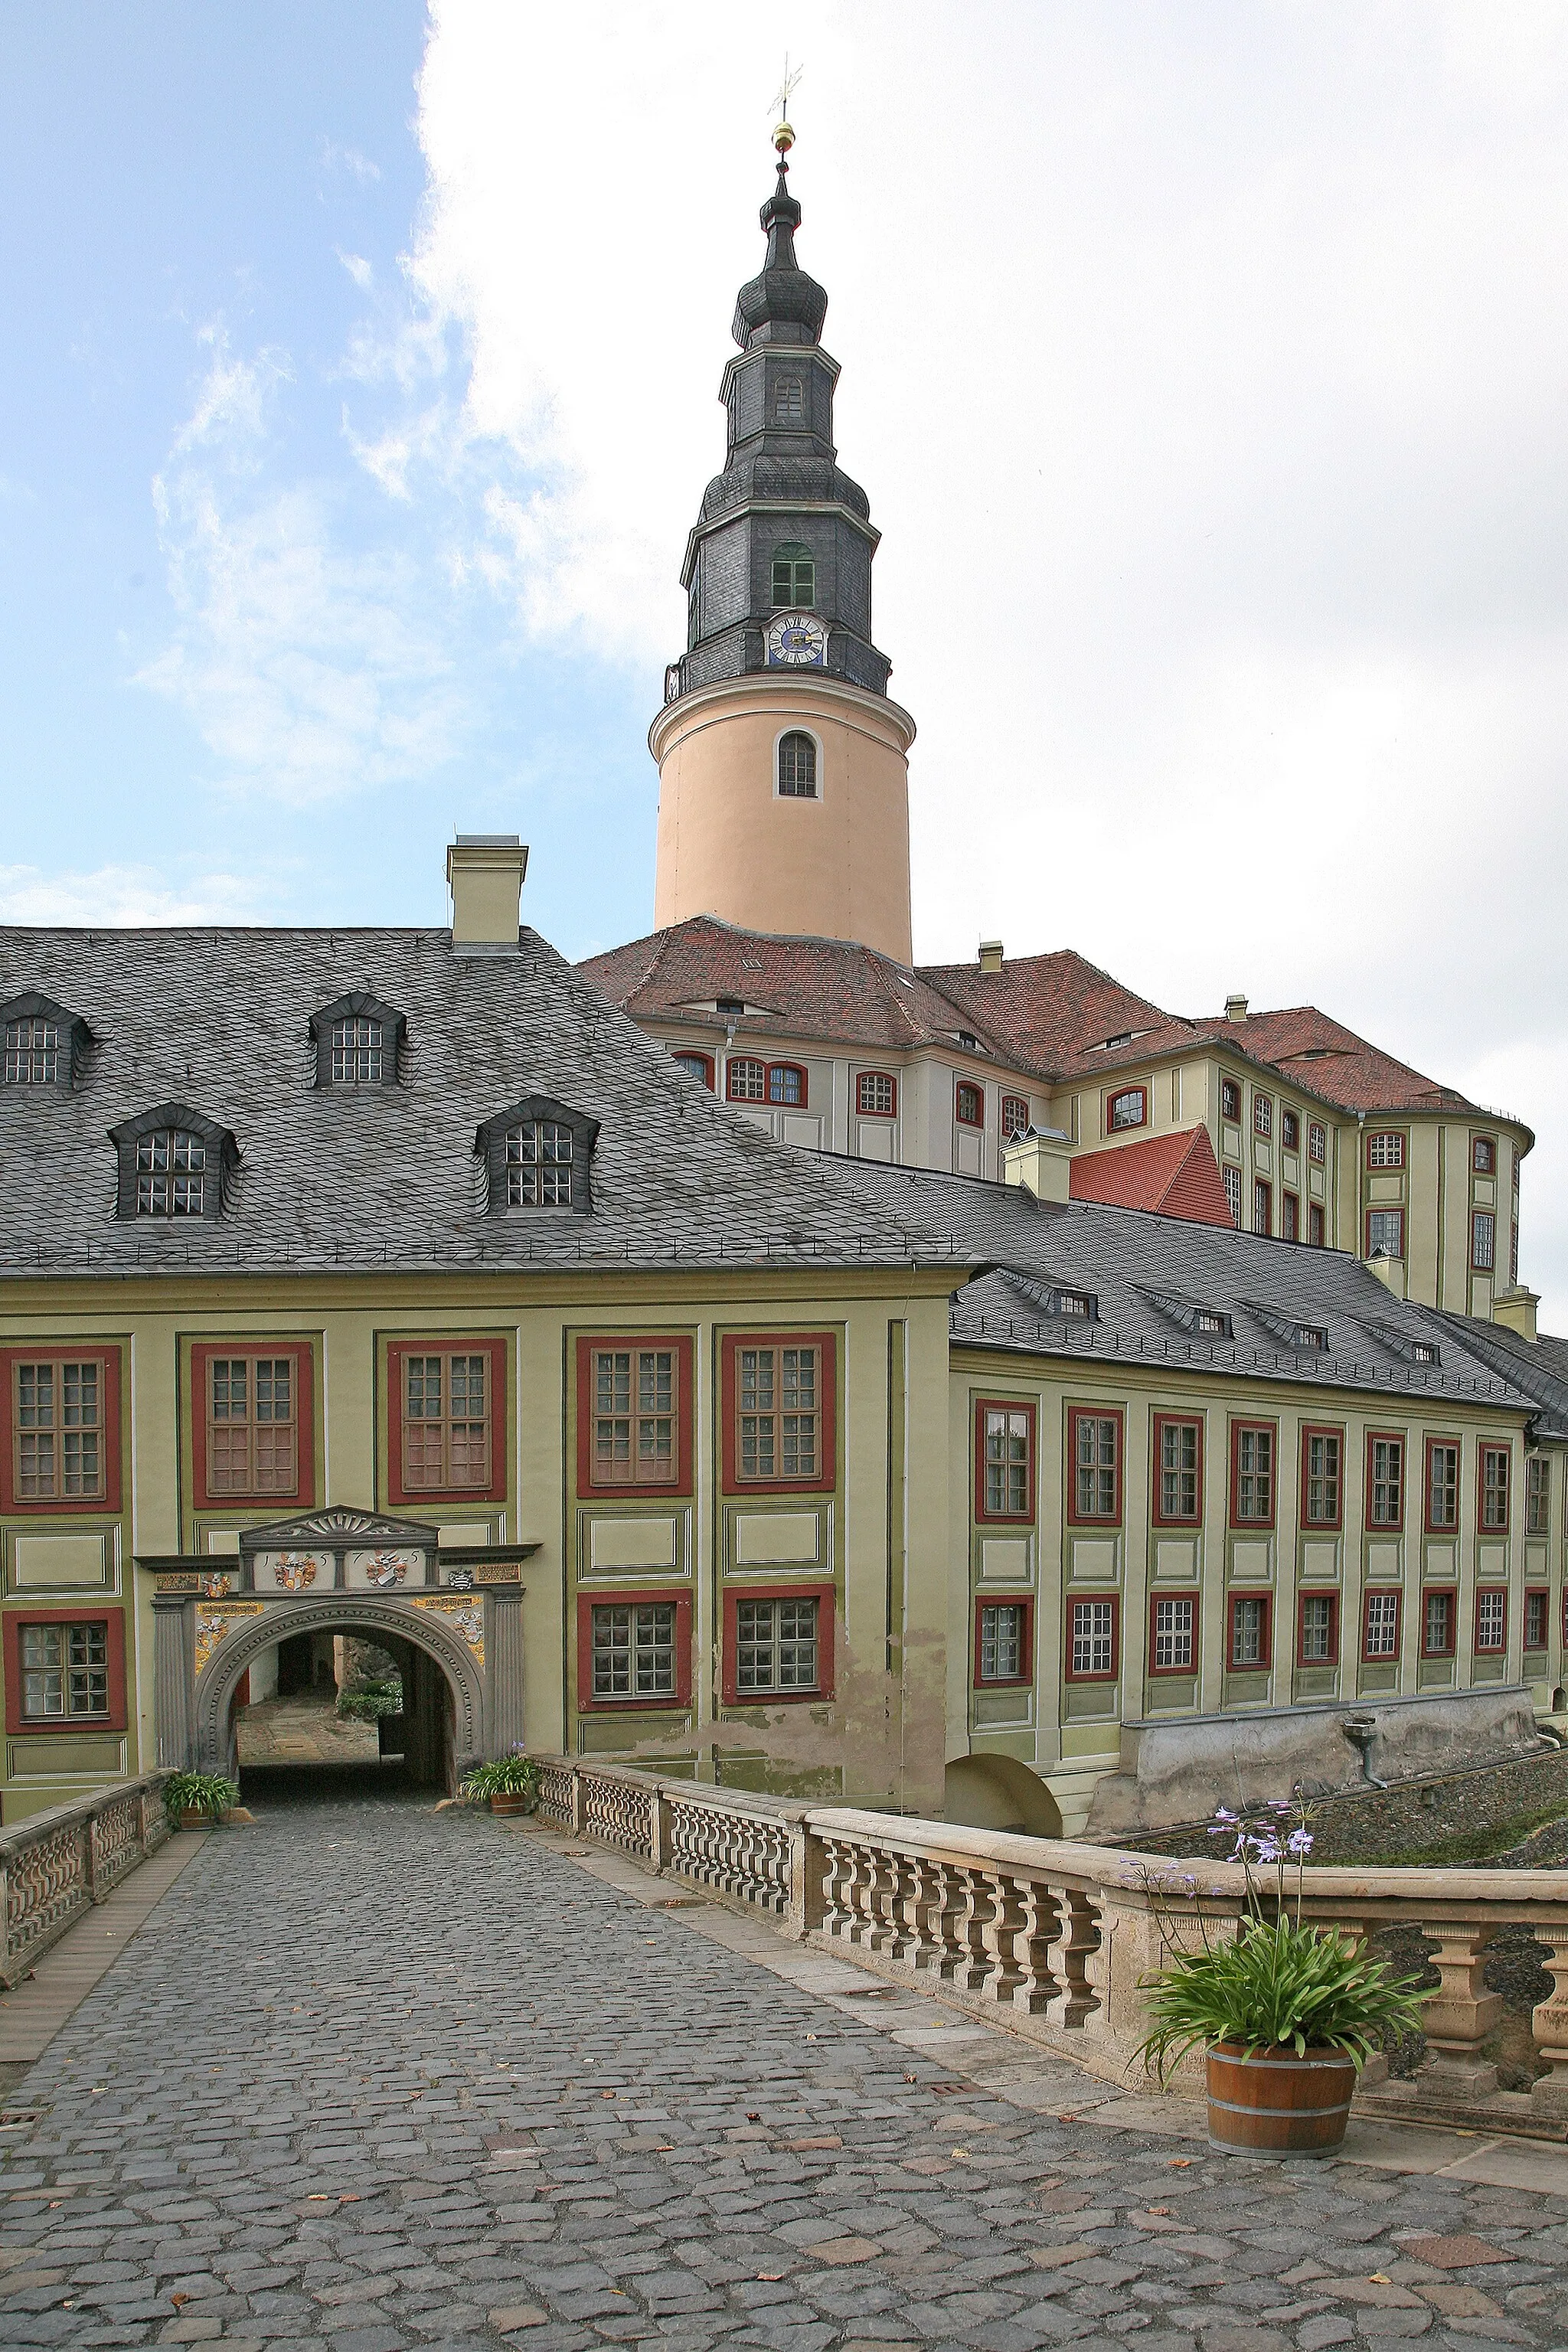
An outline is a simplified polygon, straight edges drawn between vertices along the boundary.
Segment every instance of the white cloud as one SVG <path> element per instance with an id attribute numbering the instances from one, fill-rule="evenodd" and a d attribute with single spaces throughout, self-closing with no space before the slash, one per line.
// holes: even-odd
<path id="1" fill-rule="evenodd" d="M 361 290 L 368 291 L 374 284 L 374 273 L 372 263 L 365 257 L 345 252 L 339 248 L 336 256 L 347 274 Z"/>
<path id="2" fill-rule="evenodd" d="M 108 865 L 90 871 L 47 875 L 27 866 L 0 866 L 0 920 L 12 924 L 97 926 L 111 928 L 235 922 L 255 919 L 257 896 L 253 884 L 226 874 L 202 875 L 181 887 L 170 887 L 165 872 L 148 866 Z"/>
<path id="3" fill-rule="evenodd" d="M 381 167 L 357 149 L 323 139 L 321 147 L 321 163 L 330 171 L 341 171 L 363 186 L 373 185 L 382 180 Z"/>

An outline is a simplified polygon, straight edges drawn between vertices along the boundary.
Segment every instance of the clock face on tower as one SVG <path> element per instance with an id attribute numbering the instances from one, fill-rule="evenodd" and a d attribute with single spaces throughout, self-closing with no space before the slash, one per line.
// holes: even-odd
<path id="1" fill-rule="evenodd" d="M 767 666 L 825 667 L 827 645 L 827 627 L 815 613 L 787 610 L 775 614 L 768 625 L 765 640 Z"/>

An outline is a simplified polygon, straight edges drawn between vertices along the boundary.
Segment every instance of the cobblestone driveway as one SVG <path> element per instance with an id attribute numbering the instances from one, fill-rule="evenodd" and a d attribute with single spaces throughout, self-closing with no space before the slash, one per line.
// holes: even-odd
<path id="1" fill-rule="evenodd" d="M 1016 2351 L 1068 2341 L 1161 2352 L 1285 2352 L 1424 2336 L 1431 2347 L 1568 2342 L 1568 2200 L 1356 2168 L 1220 2162 L 1186 2143 L 1031 2114 L 982 2092 L 942 2093 L 952 2075 L 863 2022 L 595 1880 L 555 1852 L 489 1821 L 386 1800 L 270 1811 L 256 1828 L 214 1836 L 16 2093 L 41 2120 L 0 2157 L 0 2344 L 79 2347 L 213 2341 L 386 2352 L 415 2346 L 748 2345 L 788 2352 L 888 2342 Z"/>

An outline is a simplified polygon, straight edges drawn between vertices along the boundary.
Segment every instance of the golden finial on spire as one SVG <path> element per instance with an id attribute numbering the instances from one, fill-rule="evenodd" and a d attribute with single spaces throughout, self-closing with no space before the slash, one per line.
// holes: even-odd
<path id="1" fill-rule="evenodd" d="M 804 74 L 804 65 L 792 69 L 787 53 L 780 89 L 770 104 L 777 103 L 779 110 L 779 120 L 773 131 L 773 141 L 779 156 L 781 168 L 785 168 L 784 160 L 795 142 L 795 132 L 787 119 L 787 110 L 789 100 Z"/>

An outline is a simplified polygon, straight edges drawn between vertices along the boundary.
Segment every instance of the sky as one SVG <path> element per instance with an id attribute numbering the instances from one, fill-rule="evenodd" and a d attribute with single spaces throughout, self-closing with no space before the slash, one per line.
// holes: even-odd
<path id="1" fill-rule="evenodd" d="M 1568 1329 L 1568 944 L 1552 877 L 1568 857 L 1568 8 L 1491 0 L 824 0 L 786 27 L 805 70 L 792 106 L 801 261 L 827 287 L 841 456 L 879 524 L 875 633 L 920 730 L 911 760 L 916 951 L 923 961 L 1071 947 L 1175 1012 L 1315 1002 L 1431 1075 L 1530 1120 L 1521 1272 Z M 650 928 L 656 779 L 644 739 L 685 624 L 678 566 L 703 484 L 722 460 L 719 386 L 735 287 L 758 268 L 781 20 L 704 0 L 545 9 L 526 0 L 268 0 L 268 6 L 0 0 L 0 920 L 443 921 L 442 846 L 455 830 L 518 830 L 531 845 L 526 916 L 574 958 Z"/>

